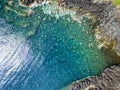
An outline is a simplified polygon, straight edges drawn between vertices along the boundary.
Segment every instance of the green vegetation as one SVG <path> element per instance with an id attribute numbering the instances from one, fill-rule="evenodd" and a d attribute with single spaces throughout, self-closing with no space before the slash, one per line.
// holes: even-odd
<path id="1" fill-rule="evenodd" d="M 120 6 L 120 0 L 113 0 L 113 3 L 116 5 Z"/>

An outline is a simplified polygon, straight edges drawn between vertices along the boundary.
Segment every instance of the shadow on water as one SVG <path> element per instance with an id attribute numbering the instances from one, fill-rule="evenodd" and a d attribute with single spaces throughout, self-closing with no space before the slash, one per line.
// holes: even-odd
<path id="1" fill-rule="evenodd" d="M 108 61 L 108 63 L 110 66 L 115 64 L 119 64 L 120 62 L 120 58 L 117 54 L 115 50 L 114 49 L 113 51 L 111 47 L 107 47 L 106 49 L 106 47 L 102 47 L 101 49 L 103 53 L 103 54 Z"/>

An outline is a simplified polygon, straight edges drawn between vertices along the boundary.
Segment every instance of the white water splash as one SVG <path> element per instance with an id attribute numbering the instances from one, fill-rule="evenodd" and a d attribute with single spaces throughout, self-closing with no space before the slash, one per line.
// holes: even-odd
<path id="1" fill-rule="evenodd" d="M 94 17 L 90 15 L 90 13 L 83 14 L 83 16 L 81 13 L 81 15 L 76 12 L 78 10 L 74 10 L 60 6 L 57 1 L 51 0 L 50 1 L 48 4 L 44 5 L 42 5 L 42 9 L 45 15 L 46 14 L 50 15 L 56 18 L 57 19 L 61 18 L 59 17 L 63 17 L 67 15 L 71 16 L 67 18 L 68 22 L 72 22 L 73 20 L 76 21 L 79 23 L 80 26 L 82 22 L 80 21 L 84 18 L 82 17 L 86 17 L 90 19 L 93 19 L 93 22 L 95 22 L 95 18 Z M 70 19 L 71 17 L 72 19 L 72 20 Z"/>

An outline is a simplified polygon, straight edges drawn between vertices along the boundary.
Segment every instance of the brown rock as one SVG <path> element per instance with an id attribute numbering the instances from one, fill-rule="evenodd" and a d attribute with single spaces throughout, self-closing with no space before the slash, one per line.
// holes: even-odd
<path id="1" fill-rule="evenodd" d="M 120 90 L 120 65 L 113 65 L 115 66 L 111 66 L 110 68 L 105 69 L 103 73 L 99 76 L 92 77 L 88 77 L 87 79 L 77 82 L 72 85 L 71 90 Z"/>

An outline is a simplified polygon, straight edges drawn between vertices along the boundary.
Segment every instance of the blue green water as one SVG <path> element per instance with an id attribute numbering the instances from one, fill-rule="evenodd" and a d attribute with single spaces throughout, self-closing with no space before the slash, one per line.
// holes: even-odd
<path id="1" fill-rule="evenodd" d="M 114 57 L 114 53 L 109 55 L 109 53 L 105 52 L 106 50 L 99 49 L 95 40 L 94 31 L 94 27 L 91 19 L 86 18 L 88 17 L 83 17 L 81 20 L 81 24 L 80 24 L 76 21 L 75 21 L 68 15 L 61 17 L 58 19 L 49 15 L 44 14 L 42 11 L 41 7 L 35 8 L 34 10 L 34 14 L 30 16 L 24 17 L 20 16 L 14 12 L 5 9 L 5 6 L 1 4 L 0 18 L 0 49 L 1 51 L 0 56 L 2 57 L 0 60 L 1 64 L 0 69 L 1 72 L 0 77 L 0 89 L 3 90 L 58 90 L 64 86 L 65 86 L 76 80 L 77 80 L 90 76 L 98 74 L 106 67 L 112 63 L 116 62 L 116 57 Z M 18 8 L 15 7 L 14 9 L 19 11 L 22 7 Z M 71 21 L 69 23 L 68 19 L 69 17 Z"/>

